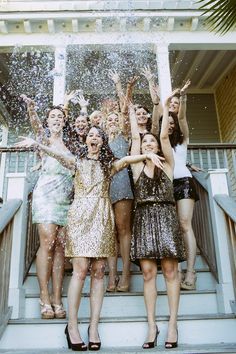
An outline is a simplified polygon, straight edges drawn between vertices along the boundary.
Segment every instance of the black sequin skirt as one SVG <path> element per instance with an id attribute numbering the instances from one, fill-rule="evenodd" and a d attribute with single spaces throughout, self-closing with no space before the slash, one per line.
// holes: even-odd
<path id="1" fill-rule="evenodd" d="M 133 229 L 131 241 L 131 260 L 138 264 L 140 259 L 155 259 L 158 263 L 165 258 L 173 258 L 178 259 L 179 262 L 184 261 L 186 258 L 183 236 L 179 224 L 176 211 L 176 207 L 171 203 L 144 203 L 136 206 L 133 225 Z"/>
<path id="2" fill-rule="evenodd" d="M 174 192 L 174 197 L 176 201 L 184 199 L 193 199 L 196 201 L 200 200 L 196 190 L 193 178 L 189 177 L 184 177 L 182 178 L 175 179 L 173 180 Z"/>

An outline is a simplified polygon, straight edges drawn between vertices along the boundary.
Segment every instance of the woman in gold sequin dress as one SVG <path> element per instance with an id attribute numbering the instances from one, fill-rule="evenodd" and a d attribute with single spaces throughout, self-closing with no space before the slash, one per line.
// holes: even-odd
<path id="1" fill-rule="evenodd" d="M 178 261 L 185 260 L 184 244 L 178 221 L 173 193 L 173 180 L 174 158 L 168 135 L 169 98 L 166 103 L 164 109 L 163 120 L 159 143 L 158 138 L 151 133 L 144 134 L 141 141 L 136 118 L 134 106 L 130 103 L 130 115 L 132 138 L 131 154 L 135 154 L 141 150 L 143 154 L 150 153 L 158 153 L 161 149 L 165 159 L 162 169 L 157 169 L 153 163 L 149 160 L 132 165 L 132 169 L 135 186 L 134 188 L 135 202 L 135 211 L 133 232 L 131 240 L 131 260 L 139 263 L 142 270 L 144 282 L 144 295 L 148 321 L 148 335 L 143 347 L 145 349 L 153 348 L 156 344 L 159 331 L 155 321 L 155 315 L 157 292 L 156 286 L 157 266 L 160 261 L 166 284 L 170 316 L 168 328 L 167 339 L 165 345 L 167 349 L 173 348 L 177 346 L 177 318 L 180 288 L 180 281 L 178 273 Z"/>
<path id="2" fill-rule="evenodd" d="M 109 186 L 111 177 L 118 172 L 132 163 L 137 163 L 151 158 L 155 165 L 160 166 L 160 160 L 156 154 L 128 156 L 116 161 L 109 147 L 107 137 L 103 131 L 97 127 L 92 127 L 89 131 L 86 140 L 86 148 L 79 158 L 62 154 L 51 148 L 38 143 L 32 139 L 28 138 L 21 142 L 21 146 L 38 146 L 42 151 L 55 158 L 65 166 L 75 171 L 75 193 L 74 200 L 68 214 L 68 237 L 66 247 L 66 256 L 71 257 L 73 261 L 73 272 L 68 291 L 68 313 L 69 321 L 65 331 L 67 338 L 69 348 L 76 350 L 85 350 L 88 348 L 81 339 L 77 324 L 78 318 L 77 319 L 83 285 L 90 265 L 91 279 L 90 297 L 91 311 L 91 316 L 89 330 L 89 349 L 94 350 L 99 350 L 101 345 L 98 330 L 98 325 L 104 293 L 104 282 L 105 258 L 116 255 L 115 229 L 113 212 L 109 196 Z"/>

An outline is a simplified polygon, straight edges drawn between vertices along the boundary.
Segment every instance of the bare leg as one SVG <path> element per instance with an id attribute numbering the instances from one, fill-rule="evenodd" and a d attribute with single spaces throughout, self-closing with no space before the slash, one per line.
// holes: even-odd
<path id="1" fill-rule="evenodd" d="M 81 299 L 81 295 L 88 269 L 89 261 L 87 258 L 81 257 L 82 258 L 76 257 L 78 258 L 73 258 L 73 273 L 70 282 L 68 290 L 68 326 L 70 337 L 72 343 L 78 343 L 82 342 L 80 334 L 78 328 L 78 311 Z"/>
<path id="2" fill-rule="evenodd" d="M 36 262 L 36 268 L 37 274 L 40 290 L 40 298 L 42 302 L 46 304 L 50 304 L 50 298 L 49 294 L 48 287 L 49 280 L 51 276 L 52 266 L 52 262 L 54 254 L 54 250 L 55 242 L 57 236 L 58 230 L 58 226 L 54 224 L 38 224 L 38 228 L 40 241 L 40 245 L 39 249 L 37 253 Z"/>
<path id="3" fill-rule="evenodd" d="M 184 234 L 184 240 L 187 252 L 187 268 L 188 272 L 187 272 L 185 277 L 185 281 L 191 284 L 195 281 L 195 274 L 194 268 L 196 257 L 196 241 L 192 227 L 191 221 L 192 221 L 193 212 L 194 206 L 195 201 L 192 199 L 182 199 L 177 202 L 177 208 L 179 221 Z"/>
<path id="4" fill-rule="evenodd" d="M 110 292 L 116 291 L 116 287 L 117 271 L 117 256 L 113 256 L 115 257 L 108 257 L 107 259 L 109 271 L 109 278 L 107 287 L 107 291 L 112 291 Z"/>
<path id="5" fill-rule="evenodd" d="M 56 239 L 54 253 L 52 269 L 52 282 L 53 286 L 52 303 L 54 304 L 61 305 L 62 301 L 61 300 L 61 296 L 63 283 L 64 271 L 64 266 L 65 258 L 64 254 L 65 240 L 65 232 L 66 232 L 64 227 L 60 227 L 58 231 L 57 237 Z"/>
<path id="6" fill-rule="evenodd" d="M 161 265 L 162 265 L 162 269 L 166 284 L 168 300 L 170 316 L 168 327 L 167 342 L 173 342 L 177 341 L 177 318 L 179 302 L 180 290 L 180 281 L 178 271 L 178 260 L 171 258 L 167 258 L 162 260 Z"/>
<path id="7" fill-rule="evenodd" d="M 140 260 L 141 267 L 143 275 L 144 283 L 144 297 L 147 315 L 149 329 L 148 330 L 148 334 L 146 340 L 146 342 L 150 342 L 154 341 L 156 334 L 156 324 L 155 317 L 156 309 L 157 289 L 156 285 L 157 269 L 157 265 L 155 261 L 151 260 Z"/>
<path id="8" fill-rule="evenodd" d="M 122 277 L 119 282 L 119 287 L 128 290 L 130 278 L 130 254 L 131 232 L 131 220 L 132 200 L 121 200 L 114 204 L 115 219 L 120 246 L 120 250 L 123 263 Z"/>
<path id="9" fill-rule="evenodd" d="M 89 341 L 94 342 L 101 342 L 98 333 L 98 326 L 104 295 L 104 283 L 105 263 L 105 259 L 100 259 L 98 260 L 94 259 L 92 263 L 91 270 L 91 279 L 90 302 L 90 311 L 91 315 L 90 322 L 89 337 Z"/>

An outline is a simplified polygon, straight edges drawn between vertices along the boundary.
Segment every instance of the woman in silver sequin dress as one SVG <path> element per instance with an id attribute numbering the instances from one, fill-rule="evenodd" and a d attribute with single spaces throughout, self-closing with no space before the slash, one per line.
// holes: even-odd
<path id="1" fill-rule="evenodd" d="M 173 187 L 172 183 L 173 179 L 174 161 L 172 149 L 169 141 L 168 130 L 169 125 L 168 121 L 170 97 L 165 103 L 162 127 L 160 138 L 161 147 L 156 136 L 149 133 L 145 134 L 141 141 L 133 105 L 130 105 L 130 115 L 132 138 L 132 144 L 131 153 L 135 154 L 141 150 L 143 154 L 148 153 L 158 153 L 161 148 L 165 159 L 162 170 L 157 170 L 154 164 L 149 159 L 145 164 L 142 162 L 132 166 L 133 175 L 135 186 L 135 203 L 136 207 L 135 212 L 133 233 L 131 240 L 131 260 L 139 263 L 142 270 L 144 281 L 144 294 L 148 320 L 148 332 L 147 339 L 143 346 L 144 350 L 153 347 L 156 343 L 156 339 L 159 332 L 155 322 L 155 312 L 157 292 L 156 287 L 157 263 L 160 262 L 166 283 L 170 316 L 166 344 L 166 348 L 171 348 L 177 346 L 177 317 L 180 289 L 180 281 L 178 273 L 178 262 L 185 259 L 184 245 L 182 235 L 178 223 L 173 194 Z"/>
<path id="2" fill-rule="evenodd" d="M 67 223 L 67 214 L 73 198 L 73 176 L 72 172 L 65 168 L 54 158 L 45 154 L 41 154 L 42 166 L 37 183 L 33 191 L 32 212 L 33 223 L 37 224 L 39 234 L 40 244 L 36 259 L 36 268 L 40 291 L 40 298 L 41 316 L 43 319 L 62 318 L 66 318 L 66 313 L 63 307 L 61 297 L 64 272 L 65 227 Z M 27 104 L 28 111 L 31 124 L 37 138 L 52 147 L 57 148 L 59 152 L 70 153 L 66 146 L 68 136 L 64 133 L 65 123 L 65 114 L 61 107 L 56 106 L 48 111 L 45 128 L 37 115 L 34 102 L 30 99 L 23 95 L 22 97 Z M 52 281 L 52 295 L 49 294 L 48 285 L 50 278 Z"/>
<path id="3" fill-rule="evenodd" d="M 27 138 L 22 142 L 17 145 L 22 146 L 38 146 L 42 151 L 55 158 L 66 167 L 75 171 L 75 193 L 74 200 L 68 214 L 68 236 L 66 246 L 66 255 L 72 258 L 73 266 L 73 272 L 68 291 L 69 324 L 66 330 L 68 345 L 81 350 L 86 350 L 86 345 L 82 342 L 78 328 L 78 311 L 83 287 L 89 266 L 91 261 L 91 287 L 90 291 L 91 313 L 89 332 L 89 347 L 92 351 L 100 349 L 100 341 L 98 331 L 98 325 L 104 293 L 104 285 L 103 281 L 105 268 L 105 261 L 107 257 L 116 255 L 115 228 L 114 217 L 112 207 L 109 196 L 109 186 L 111 177 L 116 173 L 125 168 L 131 163 L 138 163 L 151 157 L 157 166 L 159 166 L 159 160 L 157 156 L 142 155 L 134 156 L 128 156 L 116 161 L 108 145 L 108 140 L 104 132 L 99 127 L 92 127 L 89 131 L 86 140 L 86 144 L 87 148 L 79 158 L 72 155 L 61 154 L 57 150 L 38 143 L 32 139 Z"/>

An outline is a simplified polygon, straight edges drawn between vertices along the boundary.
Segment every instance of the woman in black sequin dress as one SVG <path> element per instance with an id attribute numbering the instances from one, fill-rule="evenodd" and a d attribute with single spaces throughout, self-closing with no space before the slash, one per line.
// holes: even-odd
<path id="1" fill-rule="evenodd" d="M 155 154 L 160 153 L 161 148 L 165 159 L 162 168 L 156 168 L 151 160 L 147 160 L 146 163 L 141 162 L 132 167 L 133 176 L 135 185 L 135 202 L 136 206 L 135 210 L 134 225 L 131 243 L 131 260 L 139 263 L 142 270 L 144 282 L 144 295 L 147 313 L 149 329 L 146 342 L 144 343 L 143 348 L 152 348 L 155 344 L 155 340 L 159 331 L 155 322 L 155 313 L 157 293 L 156 285 L 157 265 L 160 262 L 165 279 L 169 306 L 170 316 L 167 335 L 166 348 L 177 347 L 177 317 L 180 289 L 180 278 L 178 272 L 178 262 L 185 260 L 185 255 L 184 244 L 178 221 L 173 193 L 173 177 L 174 161 L 173 154 L 169 139 L 168 132 L 169 122 L 168 124 L 170 96 L 167 100 L 164 107 L 163 120 L 159 143 L 158 138 L 150 133 L 145 134 L 141 141 L 139 133 L 133 105 L 130 105 L 130 114 L 132 137 L 132 143 L 131 154 L 135 154 L 140 151 L 140 146 L 143 154 Z"/>

